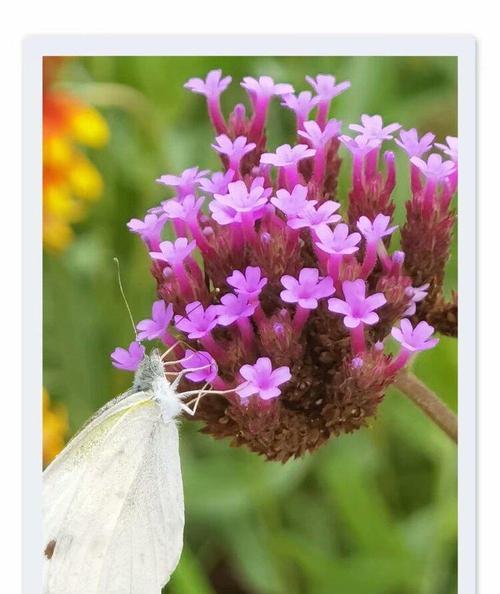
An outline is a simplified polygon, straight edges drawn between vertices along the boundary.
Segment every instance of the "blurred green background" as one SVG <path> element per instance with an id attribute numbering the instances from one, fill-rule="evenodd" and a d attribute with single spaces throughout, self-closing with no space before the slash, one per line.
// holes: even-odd
<path id="1" fill-rule="evenodd" d="M 198 433 L 196 423 L 184 423 L 181 430 L 181 452 L 186 502 L 186 543 L 180 564 L 165 592 L 178 594 L 455 594 L 457 521 L 456 446 L 398 391 L 388 392 L 372 428 L 333 440 L 312 456 L 282 465 L 263 461 L 255 455 Z M 183 90 L 184 81 L 216 67 L 233 76 L 233 84 L 221 100 L 226 113 L 238 101 L 247 101 L 238 83 L 243 76 L 269 74 L 279 82 L 291 82 L 297 91 L 306 89 L 305 74 L 332 73 L 340 80 L 350 79 L 352 88 L 333 101 L 332 115 L 347 124 L 359 121 L 361 113 L 380 113 L 387 123 L 398 121 L 405 128 L 416 127 L 422 133 L 432 130 L 440 140 L 457 132 L 457 75 L 455 58 L 331 57 L 205 57 L 201 58 L 95 57 L 67 61 L 58 83 L 98 108 L 108 121 L 112 136 L 106 149 L 87 153 L 104 177 L 104 197 L 89 209 L 88 217 L 76 227 L 76 239 L 63 254 L 44 257 L 44 383 L 54 400 L 68 406 L 72 432 L 107 399 L 129 387 L 131 375 L 113 369 L 108 355 L 117 345 L 126 346 L 132 339 L 130 324 L 118 288 L 113 256 L 120 258 L 123 281 L 136 321 L 148 317 L 155 290 L 142 241 L 128 232 L 125 223 L 165 197 L 165 192 L 153 180 L 163 173 L 178 173 L 188 166 L 217 169 L 217 160 L 209 145 L 213 138 L 202 98 Z M 415 364 L 415 372 L 454 409 L 457 404 L 457 342 L 443 337 L 437 349 L 423 353 Z M 293 115 L 275 100 L 271 108 L 268 132 L 270 146 L 292 141 Z M 397 222 L 404 217 L 403 203 L 409 196 L 407 159 L 398 148 Z M 348 190 L 350 159 L 346 154 L 339 195 L 344 200 Z M 447 274 L 447 291 L 456 286 L 456 248 Z"/>

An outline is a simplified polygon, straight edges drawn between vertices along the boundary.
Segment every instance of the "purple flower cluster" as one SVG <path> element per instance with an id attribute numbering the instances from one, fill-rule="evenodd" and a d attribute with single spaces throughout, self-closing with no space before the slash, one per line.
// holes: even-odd
<path id="1" fill-rule="evenodd" d="M 433 328 L 418 314 L 429 296 L 440 295 L 440 286 L 421 269 L 407 268 L 408 251 L 390 251 L 391 238 L 398 228 L 391 223 L 394 207 L 391 197 L 396 177 L 394 152 L 382 150 L 385 143 L 395 143 L 408 155 L 413 195 L 409 209 L 435 219 L 450 214 L 449 205 L 457 186 L 457 139 L 448 136 L 446 145 L 434 144 L 445 156 L 432 151 L 434 135 L 402 130 L 399 123 L 384 124 L 381 115 L 362 115 L 360 123 L 347 126 L 354 136 L 342 135 L 342 121 L 330 118 L 331 100 L 351 87 L 348 81 L 338 83 L 331 74 L 305 78 L 312 89 L 296 93 L 290 84 L 276 83 L 270 76 L 245 77 L 241 85 L 248 95 L 252 113 L 249 117 L 240 103 L 226 119 L 221 111 L 220 96 L 232 81 L 218 70 L 186 82 L 186 88 L 205 97 L 215 132 L 212 147 L 221 159 L 221 170 L 211 173 L 194 166 L 177 175 L 163 175 L 157 180 L 173 193 L 141 220 L 131 219 L 129 229 L 140 236 L 149 252 L 158 295 L 149 318 L 137 324 L 138 340 L 157 340 L 176 349 L 189 381 L 209 383 L 232 394 L 202 400 L 199 411 L 207 431 L 217 436 L 228 436 L 271 458 L 282 459 L 313 449 L 331 435 L 361 427 L 374 412 L 386 389 L 413 353 L 434 347 Z M 275 97 L 296 116 L 297 142 L 270 149 L 266 146 L 265 125 L 270 103 Z M 352 156 L 352 184 L 345 212 L 336 193 L 341 146 Z M 135 369 L 145 351 L 134 341 L 128 351 L 119 348 L 113 353 L 114 365 L 123 369 Z M 286 434 L 310 416 L 308 435 L 287 444 Z M 384 354 L 384 339 L 391 337 L 401 344 L 399 355 Z M 409 242 L 408 222 L 401 230 L 402 245 Z M 432 225 L 425 231 L 427 240 L 434 231 Z"/>

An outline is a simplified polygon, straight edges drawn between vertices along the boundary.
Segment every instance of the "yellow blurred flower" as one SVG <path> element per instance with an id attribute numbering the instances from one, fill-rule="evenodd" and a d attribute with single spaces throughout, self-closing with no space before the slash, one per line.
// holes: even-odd
<path id="1" fill-rule="evenodd" d="M 43 464 L 45 466 L 63 449 L 68 432 L 68 419 L 65 407 L 61 405 L 55 405 L 51 403 L 47 390 L 44 387 L 43 392 Z"/>
<path id="2" fill-rule="evenodd" d="M 70 244 L 74 236 L 71 224 L 85 217 L 86 203 L 100 199 L 103 191 L 103 180 L 98 170 L 79 149 L 78 145 L 101 149 L 109 140 L 109 129 L 105 120 L 99 112 L 70 94 L 53 88 L 53 83 L 62 60 L 58 58 L 44 58 L 43 127 L 43 199 L 44 203 L 43 228 L 44 247 L 50 251 L 62 251 Z"/>

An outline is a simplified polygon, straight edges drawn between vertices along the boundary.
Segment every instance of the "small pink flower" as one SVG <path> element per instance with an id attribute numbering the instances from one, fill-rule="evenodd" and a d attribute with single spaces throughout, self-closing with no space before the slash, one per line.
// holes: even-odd
<path id="1" fill-rule="evenodd" d="M 336 84 L 336 80 L 334 76 L 330 75 L 319 74 L 314 78 L 310 76 L 305 77 L 306 81 L 312 86 L 320 99 L 326 100 L 330 100 L 337 96 L 341 93 L 348 89 L 351 85 L 349 81 L 346 81 Z"/>
<path id="2" fill-rule="evenodd" d="M 208 193 L 213 194 L 223 194 L 227 193 L 228 184 L 234 179 L 235 173 L 233 170 L 229 169 L 228 171 L 224 172 L 215 172 L 210 179 L 206 178 L 200 180 L 200 186 L 202 190 Z"/>
<path id="3" fill-rule="evenodd" d="M 296 165 L 300 160 L 314 156 L 317 152 L 315 150 L 310 148 L 304 144 L 299 144 L 292 147 L 288 144 L 278 146 L 275 153 L 262 153 L 260 162 L 263 164 L 269 164 L 278 167 L 287 167 L 291 165 Z"/>
<path id="4" fill-rule="evenodd" d="M 241 376 L 246 380 L 236 388 L 236 391 L 242 399 L 246 399 L 253 395 L 257 395 L 264 400 L 269 400 L 278 397 L 281 393 L 279 386 L 291 379 L 291 374 L 289 368 L 285 366 L 280 367 L 273 371 L 271 360 L 266 357 L 260 357 L 254 365 L 243 365 L 240 370 Z"/>
<path id="5" fill-rule="evenodd" d="M 183 171 L 180 176 L 171 175 L 169 174 L 163 175 L 155 181 L 167 186 L 176 188 L 178 194 L 181 198 L 189 194 L 194 194 L 200 184 L 202 179 L 208 174 L 208 170 L 201 170 L 200 172 L 198 167 L 193 167 Z"/>
<path id="6" fill-rule="evenodd" d="M 134 341 L 129 345 L 128 349 L 118 347 L 111 353 L 111 357 L 113 366 L 119 369 L 127 371 L 136 371 L 144 357 L 145 353 L 145 347 L 138 342 Z"/>
<path id="7" fill-rule="evenodd" d="M 244 77 L 241 86 L 245 88 L 253 100 L 260 98 L 269 98 L 273 96 L 280 96 L 290 94 L 294 92 L 293 85 L 282 83 L 275 84 L 272 78 L 268 76 L 261 76 L 258 80 L 252 77 Z"/>
<path id="8" fill-rule="evenodd" d="M 419 141 L 417 130 L 413 128 L 407 131 L 403 130 L 400 131 L 400 140 L 395 139 L 396 144 L 402 148 L 407 153 L 408 157 L 421 157 L 432 148 L 432 144 L 436 136 L 430 132 L 423 135 Z"/>
<path id="9" fill-rule="evenodd" d="M 373 221 L 373 222 L 365 216 L 361 216 L 357 222 L 357 227 L 368 242 L 376 242 L 384 237 L 393 233 L 397 228 L 397 226 L 388 227 L 391 218 L 382 214 L 378 214 Z"/>
<path id="10" fill-rule="evenodd" d="M 173 317 L 173 308 L 172 304 L 168 304 L 168 307 L 163 300 L 158 300 L 153 303 L 152 310 L 152 315 L 151 319 L 146 319 L 141 321 L 137 324 L 138 336 L 138 340 L 154 340 L 162 337 L 165 333 Z"/>
<path id="11" fill-rule="evenodd" d="M 340 133 L 342 124 L 339 120 L 331 119 L 322 130 L 316 121 L 307 121 L 303 123 L 304 130 L 299 130 L 297 134 L 308 140 L 313 148 L 319 148 L 325 146 L 332 138 L 337 137 Z"/>
<path id="12" fill-rule="evenodd" d="M 343 135 L 338 138 L 342 143 L 352 154 L 354 156 L 362 157 L 363 156 L 372 150 L 380 147 L 381 143 L 380 139 L 371 139 L 367 137 L 363 136 L 358 136 L 354 139 L 346 135 Z"/>
<path id="13" fill-rule="evenodd" d="M 210 305 L 205 309 L 199 301 L 195 301 L 186 305 L 186 313 L 184 316 L 180 315 L 175 315 L 175 324 L 178 329 L 187 334 L 189 339 L 198 339 L 207 335 L 217 324 L 217 311 L 216 306 Z"/>
<path id="14" fill-rule="evenodd" d="M 342 285 L 345 301 L 337 298 L 331 298 L 328 302 L 328 308 L 331 312 L 338 313 L 344 316 L 344 324 L 348 329 L 356 328 L 361 324 L 373 325 L 379 321 L 379 316 L 373 311 L 383 306 L 386 302 L 386 297 L 381 293 L 377 293 L 370 296 L 366 297 L 366 285 L 363 280 L 359 279 L 353 281 L 344 281 Z"/>
<path id="15" fill-rule="evenodd" d="M 239 181 L 233 182 L 228 185 L 228 194 L 224 195 L 216 194 L 214 196 L 215 200 L 220 203 L 223 207 L 227 207 L 239 213 L 252 212 L 258 211 L 268 202 L 268 198 L 273 189 L 270 188 L 266 189 L 259 185 L 253 184 L 249 191 L 244 181 Z"/>
<path id="16" fill-rule="evenodd" d="M 160 243 L 160 252 L 149 252 L 152 259 L 166 262 L 174 267 L 183 263 L 185 259 L 189 256 L 196 247 L 196 242 L 194 241 L 189 242 L 187 238 L 182 237 L 175 240 L 175 242 L 165 241 Z"/>
<path id="17" fill-rule="evenodd" d="M 410 304 L 403 314 L 405 316 L 413 316 L 416 312 L 416 304 L 422 301 L 427 297 L 428 291 L 430 284 L 426 283 L 418 287 L 407 287 L 405 293 L 411 300 Z"/>
<path id="18" fill-rule="evenodd" d="M 456 164 L 450 160 L 443 161 L 441 155 L 434 153 L 428 157 L 427 162 L 417 157 L 412 157 L 410 160 L 421 172 L 427 179 L 437 181 L 442 181 L 456 171 Z"/>
<path id="19" fill-rule="evenodd" d="M 319 249 L 329 254 L 347 255 L 358 251 L 359 247 L 357 245 L 361 239 L 361 235 L 356 232 L 349 234 L 349 229 L 346 224 L 342 223 L 336 225 L 333 231 L 326 225 L 319 227 L 316 232 L 319 241 L 315 242 Z"/>
<path id="20" fill-rule="evenodd" d="M 279 189 L 276 193 L 276 197 L 271 198 L 271 203 L 275 206 L 290 218 L 295 218 L 309 205 L 314 206 L 319 201 L 315 200 L 308 200 L 307 195 L 308 191 L 306 186 L 296 184 L 291 193 L 284 189 Z"/>
<path id="21" fill-rule="evenodd" d="M 223 326 L 228 326 L 242 318 L 247 318 L 253 315 L 257 306 L 257 303 L 251 302 L 246 294 L 240 293 L 237 295 L 229 293 L 221 297 L 221 304 L 215 306 L 217 309 L 218 318 L 217 323 Z"/>
<path id="22" fill-rule="evenodd" d="M 235 270 L 227 279 L 228 284 L 232 286 L 237 294 L 241 294 L 247 297 L 251 301 L 255 301 L 261 293 L 262 289 L 267 283 L 267 278 L 261 276 L 262 274 L 260 267 L 247 266 L 244 275 L 242 272 Z"/>
<path id="23" fill-rule="evenodd" d="M 179 219 L 185 221 L 196 219 L 205 199 L 204 197 L 197 198 L 192 194 L 186 196 L 182 201 L 174 198 L 164 201 L 161 206 L 169 219 Z"/>
<path id="24" fill-rule="evenodd" d="M 219 97 L 222 92 L 228 87 L 232 80 L 231 76 L 222 77 L 222 71 L 218 69 L 209 72 L 205 80 L 198 78 L 192 78 L 183 86 L 186 88 L 192 91 L 192 92 L 204 95 L 208 98 L 212 98 Z"/>
<path id="25" fill-rule="evenodd" d="M 361 117 L 362 125 L 354 124 L 349 125 L 349 129 L 359 132 L 361 136 L 365 137 L 369 140 L 389 140 L 393 138 L 392 133 L 401 128 L 401 125 L 397 123 L 390 124 L 384 127 L 382 117 L 378 115 L 371 116 L 364 114 Z"/>
<path id="26" fill-rule="evenodd" d="M 444 152 L 444 154 L 448 155 L 453 162 L 458 163 L 458 137 L 448 136 L 447 135 L 446 140 L 447 144 L 435 143 L 434 146 L 438 148 Z"/>
<path id="27" fill-rule="evenodd" d="M 400 323 L 400 328 L 393 327 L 391 331 L 392 336 L 402 345 L 403 349 L 412 352 L 416 352 L 431 349 L 440 341 L 436 338 L 430 338 L 434 332 L 434 328 L 424 321 L 419 322 L 414 329 L 409 319 L 403 318 Z"/>
<path id="28" fill-rule="evenodd" d="M 296 96 L 293 94 L 284 95 L 283 98 L 282 105 L 290 109 L 295 113 L 297 118 L 301 121 L 307 120 L 312 109 L 319 103 L 319 97 L 312 97 L 312 93 L 309 91 L 302 91 Z"/>
<path id="29" fill-rule="evenodd" d="M 194 351 L 190 349 L 186 349 L 184 358 L 180 360 L 180 365 L 185 369 L 194 371 L 186 374 L 187 379 L 194 382 L 212 382 L 218 374 L 218 366 L 211 354 L 205 351 Z"/>
<path id="30" fill-rule="evenodd" d="M 280 294 L 281 299 L 288 303 L 297 303 L 301 308 L 308 309 L 316 309 L 318 306 L 318 300 L 322 298 L 330 297 L 335 291 L 333 284 L 333 280 L 328 276 L 324 278 L 320 279 L 319 272 L 316 268 L 304 268 L 300 271 L 298 280 L 291 276 L 285 275 L 281 277 L 281 283 L 285 289 Z"/>
<path id="31" fill-rule="evenodd" d="M 231 163 L 239 163 L 244 156 L 256 148 L 256 143 L 248 143 L 246 136 L 239 136 L 233 142 L 227 135 L 223 134 L 216 137 L 216 144 L 212 144 L 212 147 L 219 153 L 227 156 Z"/>
<path id="32" fill-rule="evenodd" d="M 127 226 L 131 232 L 138 234 L 148 246 L 151 249 L 156 249 L 161 240 L 161 236 L 167 217 L 163 215 L 150 214 L 146 214 L 145 218 L 143 221 L 139 219 L 131 219 L 127 224 Z"/>
<path id="33" fill-rule="evenodd" d="M 327 200 L 317 208 L 312 203 L 308 203 L 295 217 L 288 219 L 287 223 L 291 228 L 296 229 L 304 228 L 308 227 L 316 231 L 321 228 L 337 222 L 341 219 L 340 215 L 334 213 L 340 208 L 340 204 L 331 200 Z"/>

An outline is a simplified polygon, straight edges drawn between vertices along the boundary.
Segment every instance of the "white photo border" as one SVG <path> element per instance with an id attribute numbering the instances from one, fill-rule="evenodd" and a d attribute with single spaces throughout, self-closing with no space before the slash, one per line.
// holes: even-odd
<path id="1" fill-rule="evenodd" d="M 40 35 L 26 38 L 23 47 L 23 166 L 22 248 L 23 286 L 22 300 L 23 318 L 22 342 L 23 374 L 22 405 L 22 452 L 23 508 L 22 529 L 23 594 L 41 592 L 42 558 L 41 502 L 42 416 L 42 157 L 42 65 L 44 56 L 256 56 L 260 55 L 291 56 L 452 56 L 458 58 L 458 124 L 460 143 L 460 168 L 458 206 L 458 287 L 460 309 L 458 359 L 459 398 L 458 487 L 458 594 L 473 594 L 476 590 L 476 41 L 472 36 L 451 35 L 296 35 Z"/>

